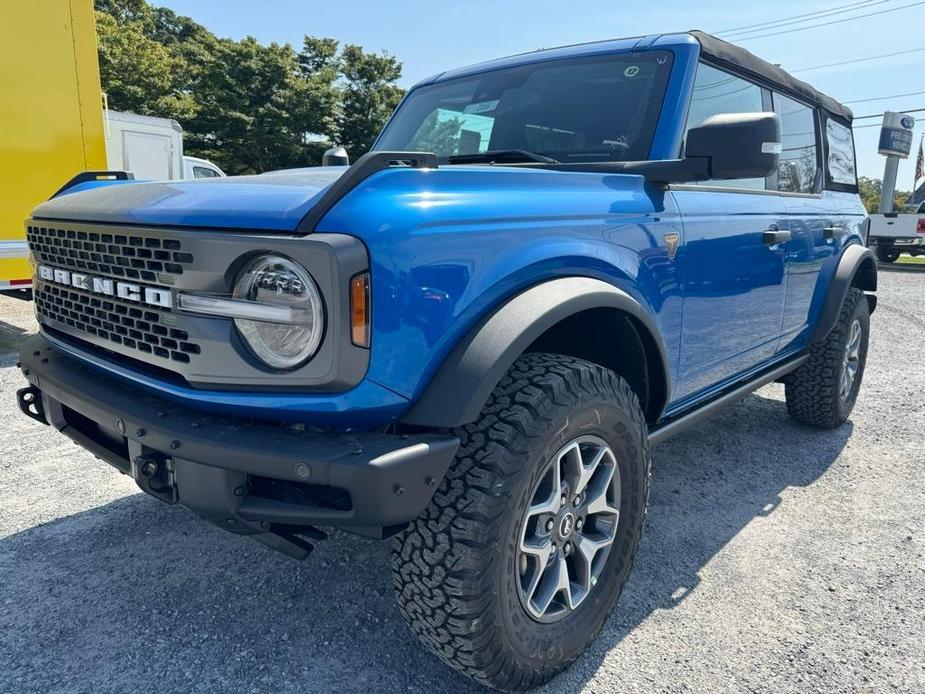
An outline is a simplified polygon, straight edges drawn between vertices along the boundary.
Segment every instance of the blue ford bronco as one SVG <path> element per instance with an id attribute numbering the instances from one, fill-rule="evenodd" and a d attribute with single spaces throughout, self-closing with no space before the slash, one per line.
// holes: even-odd
<path id="1" fill-rule="evenodd" d="M 180 503 L 215 524 L 302 559 L 330 526 L 376 538 L 392 538 L 394 582 L 400 611 L 422 643 L 453 667 L 486 685 L 520 691 L 546 682 L 576 659 L 600 632 L 627 581 L 642 531 L 649 491 L 650 447 L 766 383 L 783 382 L 789 415 L 806 425 L 834 429 L 849 417 L 863 377 L 877 279 L 875 259 L 866 247 L 867 218 L 857 192 L 850 110 L 749 52 L 698 31 L 606 41 L 531 53 L 436 75 L 410 90 L 368 153 L 352 164 L 208 181 L 137 183 L 121 172 L 83 173 L 25 222 L 35 270 L 35 308 L 42 332 L 25 343 L 20 366 L 29 384 L 17 394 L 24 413 L 57 429 L 167 503 Z"/>

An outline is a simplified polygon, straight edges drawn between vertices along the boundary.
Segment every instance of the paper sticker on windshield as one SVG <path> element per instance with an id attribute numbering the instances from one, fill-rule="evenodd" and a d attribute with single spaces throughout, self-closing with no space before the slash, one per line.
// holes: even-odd
<path id="1" fill-rule="evenodd" d="M 635 65 L 631 65 L 626 67 L 624 71 L 624 76 L 628 78 L 632 78 L 638 75 L 639 71 L 639 67 Z"/>
<path id="2" fill-rule="evenodd" d="M 782 149 L 782 143 L 778 142 L 763 142 L 761 150 L 763 154 L 781 154 L 783 150 Z"/>
<path id="3" fill-rule="evenodd" d="M 475 114 L 490 112 L 495 110 L 500 100 L 492 100 L 483 102 L 473 103 L 466 105 L 463 110 L 464 113 Z"/>

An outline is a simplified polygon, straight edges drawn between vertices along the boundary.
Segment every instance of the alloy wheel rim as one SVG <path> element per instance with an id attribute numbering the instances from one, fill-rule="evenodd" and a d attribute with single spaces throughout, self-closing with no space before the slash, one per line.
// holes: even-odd
<path id="1" fill-rule="evenodd" d="M 620 473 L 614 453 L 604 440 L 596 436 L 582 436 L 571 441 L 560 449 L 547 464 L 534 489 L 519 529 L 518 588 L 522 604 L 532 619 L 543 622 L 558 621 L 577 609 L 598 582 L 614 542 L 620 514 Z"/>
<path id="2" fill-rule="evenodd" d="M 842 400 L 847 402 L 858 375 L 862 332 L 860 321 L 856 319 L 852 322 L 843 356 L 839 393 Z"/>

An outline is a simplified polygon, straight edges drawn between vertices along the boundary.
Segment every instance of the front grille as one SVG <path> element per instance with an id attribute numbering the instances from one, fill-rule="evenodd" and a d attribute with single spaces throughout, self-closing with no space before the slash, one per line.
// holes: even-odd
<path id="1" fill-rule="evenodd" d="M 165 325 L 165 312 L 114 298 L 102 298 L 78 289 L 37 283 L 34 300 L 40 316 L 143 353 L 178 362 L 189 363 L 191 356 L 201 354 L 200 345 L 190 341 L 187 331 Z"/>
<path id="2" fill-rule="evenodd" d="M 27 229 L 27 239 L 36 263 L 45 263 L 62 268 L 100 273 L 117 277 L 155 282 L 169 283 L 169 278 L 165 281 L 164 275 L 182 275 L 184 268 L 194 262 L 193 254 L 184 251 L 179 240 L 127 234 L 84 231 L 29 225 Z"/>
<path id="3" fill-rule="evenodd" d="M 37 281 L 33 290 L 38 320 L 101 345 L 122 345 L 121 353 L 149 362 L 190 364 L 191 358 L 201 353 L 201 346 L 190 338 L 188 331 L 177 326 L 177 317 L 167 308 L 156 307 L 129 299 L 101 295 L 79 288 Z M 120 231 L 90 230 L 47 226 L 30 223 L 27 227 L 27 238 L 35 264 L 124 280 L 148 281 L 162 286 L 175 284 L 194 260 L 193 254 L 184 249 L 180 240 Z"/>
<path id="4" fill-rule="evenodd" d="M 344 299 L 351 277 L 369 270 L 367 251 L 360 240 L 337 234 L 297 235 L 248 231 L 234 232 L 203 228 L 169 228 L 44 218 L 27 220 L 25 225 L 35 274 L 34 292 L 36 315 L 45 333 L 80 352 L 162 381 L 211 390 L 290 389 L 327 392 L 355 386 L 365 374 L 370 351 L 351 345 L 349 303 Z M 299 369 L 283 373 L 268 370 L 256 361 L 240 340 L 232 319 L 188 313 L 177 308 L 177 297 L 185 293 L 231 297 L 236 273 L 250 259 L 260 253 L 279 253 L 302 265 L 315 279 L 326 302 L 327 333 L 317 354 Z"/>

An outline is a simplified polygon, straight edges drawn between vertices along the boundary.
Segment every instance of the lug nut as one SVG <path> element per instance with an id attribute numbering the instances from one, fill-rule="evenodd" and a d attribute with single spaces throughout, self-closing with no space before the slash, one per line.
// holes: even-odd
<path id="1" fill-rule="evenodd" d="M 562 506 L 564 506 L 567 502 L 567 496 L 563 494 L 561 497 L 560 504 Z"/>
<path id="2" fill-rule="evenodd" d="M 580 506 L 583 499 L 583 495 L 579 495 L 574 499 L 573 504 L 576 508 Z"/>
<path id="3" fill-rule="evenodd" d="M 549 519 L 546 524 L 545 528 L 547 532 L 551 532 L 552 531 L 554 526 L 554 522 L 553 519 Z"/>
<path id="4" fill-rule="evenodd" d="M 565 554 L 570 554 L 572 547 L 571 542 L 566 542 L 564 546 L 564 550 Z"/>
<path id="5" fill-rule="evenodd" d="M 583 526 L 583 519 L 579 518 L 576 522 L 576 530 L 581 530 Z"/>

